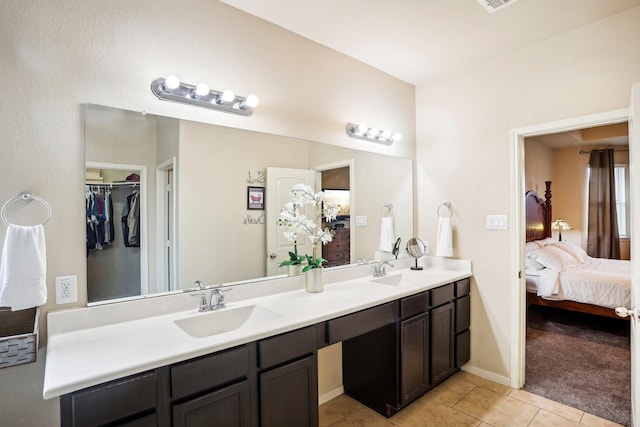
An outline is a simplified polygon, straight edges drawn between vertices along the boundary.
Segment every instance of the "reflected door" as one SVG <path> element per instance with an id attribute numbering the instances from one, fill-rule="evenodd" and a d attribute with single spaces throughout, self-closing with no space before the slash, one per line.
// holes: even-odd
<path id="1" fill-rule="evenodd" d="M 315 190 L 316 177 L 319 173 L 311 170 L 280 168 L 266 168 L 265 213 L 267 251 L 266 268 L 268 276 L 286 273 L 286 269 L 278 267 L 279 263 L 290 258 L 288 253 L 294 249 L 293 243 L 285 239 L 277 224 L 280 211 L 289 200 L 288 193 L 294 184 L 302 183 L 312 186 Z M 298 254 L 311 254 L 312 248 L 308 236 L 303 236 L 297 243 Z M 313 210 L 305 213 L 309 218 L 313 218 Z"/>

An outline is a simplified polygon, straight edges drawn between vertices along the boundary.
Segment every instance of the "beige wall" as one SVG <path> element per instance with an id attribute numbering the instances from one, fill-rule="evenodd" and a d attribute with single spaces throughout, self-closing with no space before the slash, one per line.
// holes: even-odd
<path id="1" fill-rule="evenodd" d="M 0 161 L 0 202 L 28 189 L 49 201 L 54 217 L 46 227 L 49 300 L 43 311 L 41 330 L 46 335 L 46 311 L 70 307 L 56 307 L 52 299 L 55 276 L 77 274 L 80 287 L 78 306 L 86 302 L 85 238 L 82 213 L 84 169 L 83 103 L 91 103 L 295 137 L 410 158 L 415 154 L 415 87 L 343 55 L 215 1 L 183 0 L 178 7 L 170 0 L 57 1 L 3 0 L 0 7 L 0 80 L 4 83 L 0 100 L 0 139 L 3 151 Z M 58 401 L 41 399 L 44 359 L 42 355 L 35 364 L 0 370 L 0 419 L 13 421 L 14 425 L 58 426 Z M 231 88 L 241 95 L 256 93 L 262 101 L 252 117 L 238 116 L 157 100 L 150 91 L 151 80 L 173 73 L 190 84 L 205 80 L 214 89 Z M 402 142 L 389 147 L 348 138 L 343 128 L 348 121 L 361 121 L 398 130 L 403 136 Z M 0 227 L 0 241 L 4 240 L 5 227 Z"/>
<path id="2" fill-rule="evenodd" d="M 535 190 L 540 197 L 544 197 L 546 187 L 544 182 L 552 179 L 552 150 L 548 147 L 542 144 L 529 141 L 525 138 L 525 191 Z"/>
<path id="3" fill-rule="evenodd" d="M 435 239 L 437 222 L 434 213 L 439 203 L 451 200 L 454 211 L 453 223 L 457 231 L 454 243 L 454 256 L 473 260 L 474 279 L 472 283 L 472 345 L 470 366 L 506 381 L 510 376 L 510 358 L 516 347 L 513 341 L 512 305 L 517 279 L 511 276 L 511 253 L 516 249 L 510 232 L 485 230 L 486 214 L 505 213 L 512 222 L 513 191 L 510 134 L 511 129 L 628 107 L 632 82 L 640 81 L 640 52 L 636 47 L 640 41 L 640 8 L 636 8 L 610 18 L 477 64 L 436 81 L 417 86 L 417 158 L 418 228 L 421 235 Z"/>

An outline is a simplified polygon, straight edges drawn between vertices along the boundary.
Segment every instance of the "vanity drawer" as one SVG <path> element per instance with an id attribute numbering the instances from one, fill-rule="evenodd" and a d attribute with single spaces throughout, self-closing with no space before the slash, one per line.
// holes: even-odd
<path id="1" fill-rule="evenodd" d="M 406 319 L 423 312 L 427 311 L 429 304 L 429 291 L 407 297 L 402 299 L 400 304 L 401 316 L 402 319 Z"/>
<path id="2" fill-rule="evenodd" d="M 468 278 L 455 282 L 455 296 L 458 297 L 464 296 L 469 294 L 470 292 L 470 280 L 471 279 Z"/>
<path id="3" fill-rule="evenodd" d="M 343 251 L 333 251 L 325 253 L 323 253 L 323 257 L 326 259 L 327 263 L 326 265 L 329 266 L 333 263 L 339 263 L 350 260 L 349 259 L 349 252 L 345 250 L 341 250 Z"/>
<path id="4" fill-rule="evenodd" d="M 398 316 L 398 301 L 391 302 L 367 309 L 332 320 L 327 321 L 327 335 L 328 343 L 331 344 L 359 336 L 395 322 Z"/>
<path id="5" fill-rule="evenodd" d="M 250 347 L 245 345 L 228 350 L 218 352 L 171 366 L 171 395 L 173 399 L 177 399 L 215 388 L 221 385 L 248 375 L 250 364 Z"/>
<path id="6" fill-rule="evenodd" d="M 68 394 L 61 397 L 61 425 L 66 426 L 88 426 L 101 425 L 115 422 L 119 420 L 155 410 L 156 400 L 156 373 L 153 371 L 124 378 Z M 141 419 L 153 418 L 156 416 L 152 414 Z"/>
<path id="7" fill-rule="evenodd" d="M 262 340 L 258 342 L 258 360 L 260 370 L 315 352 L 317 345 L 315 325 L 286 333 L 270 338 Z"/>
<path id="8" fill-rule="evenodd" d="M 447 285 L 446 285 L 435 288 L 431 290 L 431 306 L 436 307 L 451 301 L 454 299 L 454 284 L 452 283 Z"/>

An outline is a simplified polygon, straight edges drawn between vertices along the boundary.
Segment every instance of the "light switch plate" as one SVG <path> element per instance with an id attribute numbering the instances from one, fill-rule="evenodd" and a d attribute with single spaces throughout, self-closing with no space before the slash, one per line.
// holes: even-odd
<path id="1" fill-rule="evenodd" d="M 355 225 L 359 227 L 363 227 L 367 226 L 367 220 L 368 220 L 367 216 L 356 216 L 356 221 Z"/>
<path id="2" fill-rule="evenodd" d="M 77 302 L 78 298 L 77 293 L 77 275 L 69 275 L 67 276 L 58 276 L 55 280 L 56 304 L 65 304 Z"/>
<path id="3" fill-rule="evenodd" d="M 507 215 L 497 215 L 493 214 L 486 216 L 486 229 L 491 230 L 507 230 Z"/>

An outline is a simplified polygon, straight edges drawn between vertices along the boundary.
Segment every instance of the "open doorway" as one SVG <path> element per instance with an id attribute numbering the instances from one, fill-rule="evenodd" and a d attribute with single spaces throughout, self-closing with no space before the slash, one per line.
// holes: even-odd
<path id="1" fill-rule="evenodd" d="M 609 307 L 598 292 L 579 296 L 577 305 L 569 307 L 544 306 L 549 300 L 564 299 L 563 287 L 573 286 L 571 274 L 580 267 L 568 264 L 560 267 L 554 291 L 542 290 L 545 266 L 535 266 L 532 260 L 537 257 L 528 255 L 542 250 L 528 243 L 525 247 L 524 277 L 527 295 L 545 295 L 544 301 L 529 297 L 522 320 L 525 333 L 526 360 L 524 374 L 524 390 L 625 425 L 630 425 L 631 418 L 629 321 L 572 311 L 585 308 L 584 301 L 604 306 L 612 316 L 614 307 Z M 524 191 L 535 191 L 552 206 L 552 245 L 559 247 L 572 246 L 584 251 L 587 247 L 588 211 L 594 208 L 593 196 L 589 196 L 590 153 L 606 149 L 613 149 L 615 168 L 615 201 L 619 235 L 620 259 L 630 260 L 629 198 L 630 194 L 628 136 L 628 123 L 624 122 L 578 128 L 562 132 L 533 135 L 524 138 Z M 592 284 L 585 279 L 585 292 L 593 292 L 587 287 Z M 544 194 L 551 187 L 551 195 Z"/>

